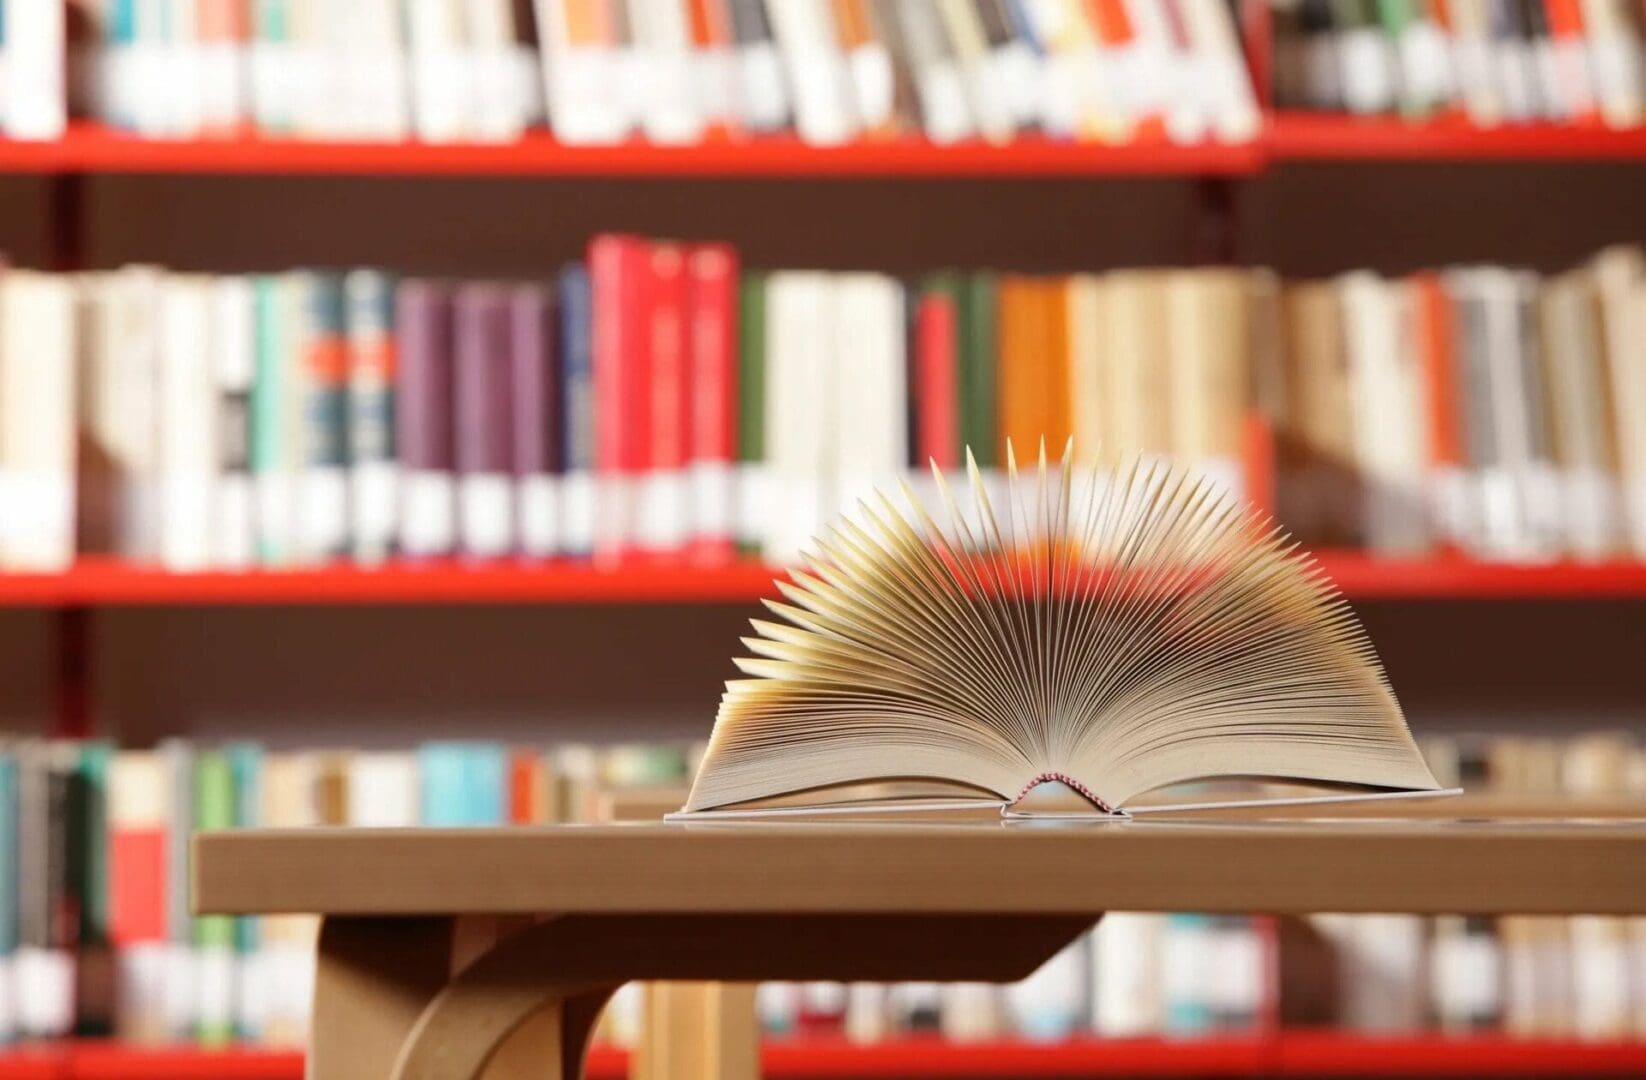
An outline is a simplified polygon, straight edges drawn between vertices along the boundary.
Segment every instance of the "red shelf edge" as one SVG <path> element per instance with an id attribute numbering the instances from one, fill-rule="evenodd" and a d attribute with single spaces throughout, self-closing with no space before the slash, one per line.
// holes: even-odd
<path id="1" fill-rule="evenodd" d="M 974 141 L 938 146 L 918 137 L 826 147 L 809 146 L 790 135 L 739 142 L 721 139 L 691 146 L 661 146 L 637 141 L 613 146 L 567 147 L 542 130 L 506 144 L 357 143 L 242 136 L 177 140 L 139 138 L 90 121 L 75 121 L 61 139 L 36 142 L 0 139 L 0 173 L 71 174 L 175 174 L 536 176 L 906 178 L 1019 178 L 1118 175 L 1195 176 L 1251 176 L 1276 162 L 1355 160 L 1411 161 L 1646 161 L 1646 127 L 1619 131 L 1601 127 L 1536 124 L 1480 129 L 1454 119 L 1413 122 L 1391 117 L 1358 117 L 1284 110 L 1268 114 L 1263 134 L 1249 143 L 1178 145 L 1155 139 L 1120 145 L 1061 142 L 1026 134 L 1003 146 Z"/>
<path id="2" fill-rule="evenodd" d="M 1180 145 L 1154 140 L 1118 145 L 1062 142 L 1024 135 L 1006 146 L 974 141 L 939 146 L 917 136 L 828 147 L 810 146 L 789 135 L 740 142 L 722 139 L 689 146 L 664 146 L 637 141 L 611 146 L 567 146 L 540 129 L 506 144 L 363 143 L 271 138 L 251 135 L 175 140 L 140 138 L 93 122 L 76 121 L 61 139 L 37 142 L 0 140 L 0 172 L 71 173 L 218 173 L 267 174 L 664 176 L 943 177 L 1075 176 L 1101 174 L 1239 174 L 1256 172 L 1264 163 L 1261 143 Z"/>
<path id="3" fill-rule="evenodd" d="M 52 609 L 133 606 L 284 606 L 508 604 L 740 604 L 775 595 L 782 569 L 751 562 L 696 566 L 686 561 L 624 564 L 613 567 L 571 562 L 466 564 L 461 562 L 393 563 L 377 568 L 345 565 L 285 570 L 221 571 L 181 574 L 99 558 L 87 558 L 61 574 L 0 574 L 0 607 Z M 1350 600 L 1482 599 L 1646 599 L 1646 562 L 1519 564 L 1480 563 L 1458 558 L 1384 559 L 1355 552 L 1321 551 L 1316 561 Z"/>
<path id="4" fill-rule="evenodd" d="M 865 1047 L 840 1040 L 775 1041 L 762 1047 L 763 1073 L 779 1080 L 820 1080 L 825 1077 L 967 1080 L 1013 1076 L 1060 1078 L 1109 1076 L 1238 1077 L 1361 1077 L 1608 1076 L 1646 1073 L 1646 1042 L 1582 1042 L 1570 1040 L 1521 1040 L 1497 1034 L 1453 1037 L 1438 1035 L 1369 1036 L 1299 1029 L 1270 1037 L 1103 1040 L 1087 1037 L 1056 1044 L 1009 1042 L 956 1044 L 919 1036 Z M 0 1080 L 299 1080 L 304 1067 L 301 1053 L 252 1049 L 136 1048 L 90 1040 L 0 1052 Z M 589 1055 L 589 1077 L 616 1080 L 625 1075 L 629 1055 L 621 1049 L 598 1047 Z"/>

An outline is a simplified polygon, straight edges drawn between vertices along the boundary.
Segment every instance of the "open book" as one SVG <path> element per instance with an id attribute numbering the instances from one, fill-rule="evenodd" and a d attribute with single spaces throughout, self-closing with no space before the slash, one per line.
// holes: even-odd
<path id="1" fill-rule="evenodd" d="M 681 817 L 995 805 L 1021 810 L 1053 787 L 1096 814 L 1121 815 L 1140 795 L 1170 786 L 1217 777 L 1266 777 L 1334 786 L 1387 796 L 1441 793 L 1410 734 L 1377 656 L 1352 612 L 1317 566 L 1271 521 L 1212 482 L 1157 458 L 1138 458 L 1110 470 L 1075 469 L 1069 451 L 1051 468 L 1042 445 L 1038 467 L 1020 475 L 1011 451 L 1003 506 L 994 506 L 968 453 L 969 492 L 952 493 L 934 467 L 943 523 L 905 486 L 906 512 L 882 494 L 833 526 L 780 589 L 787 602 L 766 601 L 778 621 L 756 620 L 738 669 L 749 677 L 728 682 L 705 757 Z"/>

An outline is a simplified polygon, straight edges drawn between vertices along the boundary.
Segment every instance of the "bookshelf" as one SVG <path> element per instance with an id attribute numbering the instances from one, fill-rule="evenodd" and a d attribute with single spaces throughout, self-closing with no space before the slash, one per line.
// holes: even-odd
<path id="1" fill-rule="evenodd" d="M 1151 1077 L 1184 1078 L 1383 1077 L 1452 1078 L 1532 1076 L 1605 1077 L 1637 1074 L 1646 1067 L 1646 1046 L 1633 1042 L 1583 1042 L 1479 1036 L 1394 1036 L 1376 1039 L 1327 1030 L 1302 1029 L 1253 1038 L 1097 1040 L 1089 1037 L 1055 1044 L 996 1042 L 955 1045 L 933 1038 L 908 1038 L 870 1046 L 823 1038 L 770 1042 L 762 1048 L 762 1073 L 773 1080 L 975 1080 L 1003 1076 L 1055 1078 Z M 0 1080 L 301 1080 L 304 1059 L 298 1052 L 125 1047 L 113 1042 L 86 1041 L 0 1053 Z M 595 1047 L 589 1058 L 589 1080 L 618 1080 L 626 1075 L 629 1054 L 614 1047 Z"/>
<path id="2" fill-rule="evenodd" d="M 1266 162 L 1347 162 L 1362 161 L 1468 163 L 1515 162 L 1646 162 L 1646 128 L 1621 131 L 1601 127 L 1545 124 L 1507 125 L 1485 130 L 1460 120 L 1411 122 L 1396 118 L 1360 118 L 1343 115 L 1288 111 L 1270 113 L 1263 142 Z"/>

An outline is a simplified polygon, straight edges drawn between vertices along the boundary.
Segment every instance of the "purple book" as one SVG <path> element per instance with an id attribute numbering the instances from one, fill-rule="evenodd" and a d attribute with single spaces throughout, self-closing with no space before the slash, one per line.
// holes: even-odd
<path id="1" fill-rule="evenodd" d="M 455 306 L 455 435 L 460 549 L 468 556 L 483 558 L 502 556 L 514 550 L 513 474 L 510 289 L 495 283 L 472 283 L 458 287 Z"/>
<path id="2" fill-rule="evenodd" d="M 402 472 L 401 514 L 399 526 L 401 550 L 412 557 L 448 554 L 454 546 L 456 527 L 453 424 L 452 419 L 453 361 L 452 353 L 453 319 L 450 292 L 444 284 L 425 280 L 405 280 L 396 292 L 395 330 L 397 367 L 396 380 L 395 443 Z"/>
<path id="3" fill-rule="evenodd" d="M 560 458 L 559 407 L 559 375 L 555 357 L 550 288 L 542 283 L 527 283 L 512 287 L 509 297 L 511 364 L 513 470 L 516 486 L 517 532 L 521 554 L 538 559 L 559 552 L 558 474 L 564 470 Z"/>

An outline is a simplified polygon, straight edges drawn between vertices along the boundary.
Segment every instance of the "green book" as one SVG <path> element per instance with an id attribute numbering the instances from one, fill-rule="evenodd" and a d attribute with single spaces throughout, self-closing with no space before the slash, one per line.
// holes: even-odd
<path id="1" fill-rule="evenodd" d="M 960 407 L 960 427 L 963 446 L 970 448 L 980 468 L 996 466 L 998 404 L 997 376 L 998 364 L 997 317 L 998 293 L 996 274 L 989 271 L 980 271 L 963 280 L 958 316 Z"/>
<path id="2" fill-rule="evenodd" d="M 261 784 L 263 757 L 262 748 L 255 743 L 237 743 L 228 747 L 226 751 L 231 771 L 235 797 L 233 826 L 237 828 L 251 828 L 260 824 Z M 260 921 L 258 916 L 240 916 L 234 918 L 234 950 L 243 964 L 255 954 L 260 945 Z M 248 1011 L 237 1018 L 236 1027 L 241 1038 L 255 1039 L 259 1033 L 254 1028 L 254 1019 Z"/>
<path id="3" fill-rule="evenodd" d="M 0 756 L 0 964 L 7 966 L 19 943 L 19 918 L 18 901 L 20 889 L 19 846 L 19 781 L 17 760 L 8 750 Z M 0 971 L 8 970 L 0 966 Z"/>
<path id="4" fill-rule="evenodd" d="M 236 943 L 234 918 L 222 915 L 202 915 L 194 918 L 193 929 L 201 1007 L 196 1033 L 200 1041 L 208 1047 L 228 1044 L 235 1035 L 233 1000 Z M 194 760 L 194 825 L 196 830 L 217 830 L 233 828 L 236 817 L 236 796 L 233 769 L 228 755 L 221 751 L 203 751 Z"/>
<path id="5" fill-rule="evenodd" d="M 69 780 L 68 801 L 69 891 L 79 912 L 79 935 L 77 955 L 77 1001 L 75 1031 L 80 1037 L 105 1037 L 113 1034 L 115 1008 L 110 935 L 110 903 L 111 895 L 107 787 L 114 747 L 108 742 L 92 741 L 79 745 Z"/>
<path id="6" fill-rule="evenodd" d="M 765 357 L 765 298 L 766 274 L 759 272 L 744 272 L 739 283 L 737 424 L 738 502 L 737 538 L 739 549 L 748 555 L 758 553 L 764 538 L 764 530 L 759 515 L 764 503 L 762 479 L 765 467 L 764 424 L 766 364 Z"/>

